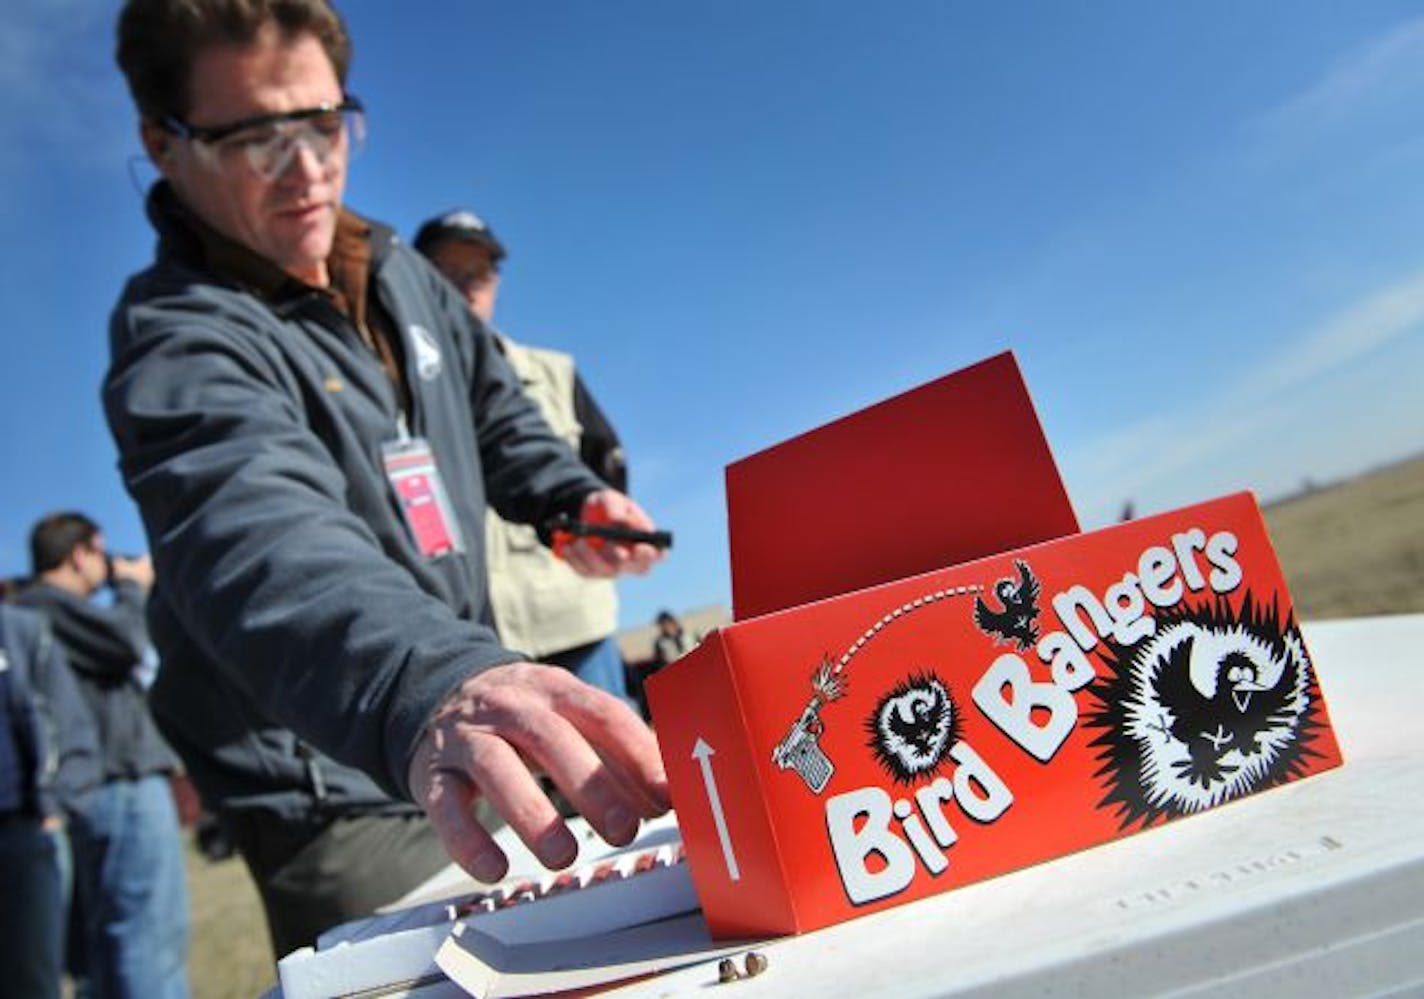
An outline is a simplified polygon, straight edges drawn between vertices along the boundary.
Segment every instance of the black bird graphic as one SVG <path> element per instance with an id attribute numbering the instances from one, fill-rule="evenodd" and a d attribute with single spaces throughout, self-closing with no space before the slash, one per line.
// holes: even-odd
<path id="1" fill-rule="evenodd" d="M 881 697 L 874 711 L 866 720 L 870 747 L 875 757 L 897 782 L 907 784 L 938 767 L 959 737 L 959 719 L 952 693 L 933 673 L 921 673 L 906 678 Z"/>
<path id="2" fill-rule="evenodd" d="M 914 750 L 913 757 L 920 759 L 933 758 L 943 735 L 943 729 L 946 719 L 946 705 L 943 692 L 936 686 L 929 689 L 923 688 L 911 691 L 892 702 L 883 716 L 888 733 Z"/>
<path id="3" fill-rule="evenodd" d="M 1018 582 L 1010 578 L 1001 579 L 994 584 L 994 592 L 1004 608 L 1000 611 L 992 610 L 980 596 L 975 598 L 974 617 L 976 625 L 987 634 L 995 637 L 995 641 L 1016 641 L 1019 649 L 1027 649 L 1037 641 L 1040 585 L 1026 562 L 1016 559 L 1015 564 L 1019 574 Z"/>
<path id="4" fill-rule="evenodd" d="M 1176 763 L 1179 773 L 1204 788 L 1237 772 L 1239 764 L 1226 764 L 1223 758 L 1234 749 L 1248 760 L 1260 751 L 1259 738 L 1270 731 L 1292 723 L 1291 690 L 1284 674 L 1268 685 L 1262 665 L 1241 649 L 1228 651 L 1215 665 L 1215 691 L 1208 694 L 1193 680 L 1191 667 L 1195 638 L 1189 636 L 1168 653 L 1152 684 L 1158 701 L 1173 717 L 1168 732 L 1187 747 L 1190 759 Z"/>

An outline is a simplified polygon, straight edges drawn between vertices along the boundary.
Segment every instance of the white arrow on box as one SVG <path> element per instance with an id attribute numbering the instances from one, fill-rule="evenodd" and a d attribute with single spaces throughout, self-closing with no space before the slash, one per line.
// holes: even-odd
<path id="1" fill-rule="evenodd" d="M 711 809 L 722 848 L 727 869 L 730 880 L 737 881 L 741 878 L 726 822 L 711 763 L 711 758 L 716 752 L 703 738 L 699 737 L 691 755 L 699 762 Z"/>

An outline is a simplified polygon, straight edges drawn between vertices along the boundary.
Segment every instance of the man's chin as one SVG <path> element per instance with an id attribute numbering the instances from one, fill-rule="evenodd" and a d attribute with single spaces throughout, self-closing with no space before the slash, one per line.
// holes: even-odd
<path id="1" fill-rule="evenodd" d="M 290 233 L 291 238 L 282 241 L 283 252 L 277 258 L 280 265 L 288 272 L 310 281 L 310 275 L 323 269 L 333 245 L 335 225 L 327 220 L 313 223 L 292 226 Z"/>

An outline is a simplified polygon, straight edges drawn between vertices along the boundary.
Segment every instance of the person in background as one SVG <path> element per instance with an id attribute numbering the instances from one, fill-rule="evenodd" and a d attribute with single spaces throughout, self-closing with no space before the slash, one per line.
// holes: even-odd
<path id="1" fill-rule="evenodd" d="M 582 577 L 544 546 L 531 526 L 509 522 L 490 509 L 485 523 L 491 606 L 500 640 L 508 648 L 521 650 L 537 661 L 563 666 L 582 679 L 631 703 L 624 666 L 616 641 L 618 602 L 613 580 Z M 615 431 L 576 370 L 574 359 L 566 353 L 517 343 L 492 325 L 506 250 L 483 219 L 468 210 L 455 210 L 425 221 L 412 242 L 460 292 L 471 312 L 488 328 L 498 348 L 554 432 L 576 449 L 584 463 L 602 480 L 621 492 L 629 491 L 626 456 Z"/>
<path id="2" fill-rule="evenodd" d="M 680 619 L 669 610 L 664 609 L 659 612 L 655 620 L 658 631 L 654 643 L 654 672 L 670 664 L 696 646 L 697 641 L 690 633 L 686 632 Z"/>
<path id="3" fill-rule="evenodd" d="M 169 780 L 177 762 L 152 720 L 145 697 L 146 680 L 152 676 L 144 607 L 154 576 L 149 558 L 110 556 L 99 526 L 84 514 L 72 511 L 50 514 L 34 525 L 30 538 L 33 577 L 15 601 L 46 617 L 72 668 L 95 725 L 102 758 L 102 784 L 73 818 L 76 896 L 83 935 L 81 959 L 94 996 L 180 999 L 188 995 L 186 965 L 188 913 L 182 841 Z M 106 588 L 113 600 L 106 607 L 93 598 Z"/>
<path id="4" fill-rule="evenodd" d="M 645 687 L 646 680 L 699 644 L 698 640 L 685 630 L 681 620 L 669 610 L 664 609 L 659 612 L 655 619 L 656 632 L 654 638 L 652 660 L 643 669 L 636 686 L 636 695 L 644 717 L 650 717 Z"/>
<path id="5" fill-rule="evenodd" d="M 3 994 L 18 999 L 60 999 L 71 881 L 65 813 L 77 812 L 100 781 L 99 751 L 92 722 L 69 667 L 41 616 L 0 603 L 0 968 L 4 976 Z"/>
<path id="6" fill-rule="evenodd" d="M 608 843 L 631 843 L 643 818 L 667 811 L 668 787 L 652 731 L 619 699 L 500 644 L 489 622 L 484 511 L 544 529 L 560 515 L 653 530 L 646 512 L 590 472 L 539 415 L 483 326 L 422 256 L 342 204 L 349 160 L 365 129 L 362 102 L 345 88 L 352 47 L 341 18 L 326 0 L 125 0 L 117 24 L 117 58 L 138 112 L 140 139 L 161 176 L 146 204 L 158 236 L 155 260 L 128 282 L 112 315 L 103 402 L 126 486 L 139 507 L 158 574 L 149 614 L 162 665 L 150 696 L 155 712 L 209 808 L 218 811 L 259 887 L 278 956 L 415 888 L 454 859 L 481 882 L 500 881 L 509 862 L 493 832 L 502 818 L 546 867 L 571 865 L 580 843 L 538 781 L 546 773 Z M 650 544 L 594 545 L 580 539 L 564 550 L 574 570 L 594 578 L 649 571 L 660 555 Z"/>

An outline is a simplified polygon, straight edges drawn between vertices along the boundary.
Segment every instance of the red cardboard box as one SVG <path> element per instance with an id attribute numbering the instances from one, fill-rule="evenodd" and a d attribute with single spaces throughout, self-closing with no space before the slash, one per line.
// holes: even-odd
<path id="1" fill-rule="evenodd" d="M 721 939 L 808 931 L 1076 851 L 1339 765 L 1342 760 L 1285 585 L 1253 497 L 1244 493 L 1086 534 L 1076 534 L 733 623 L 648 682 L 648 695 L 695 884 L 712 932 Z"/>

